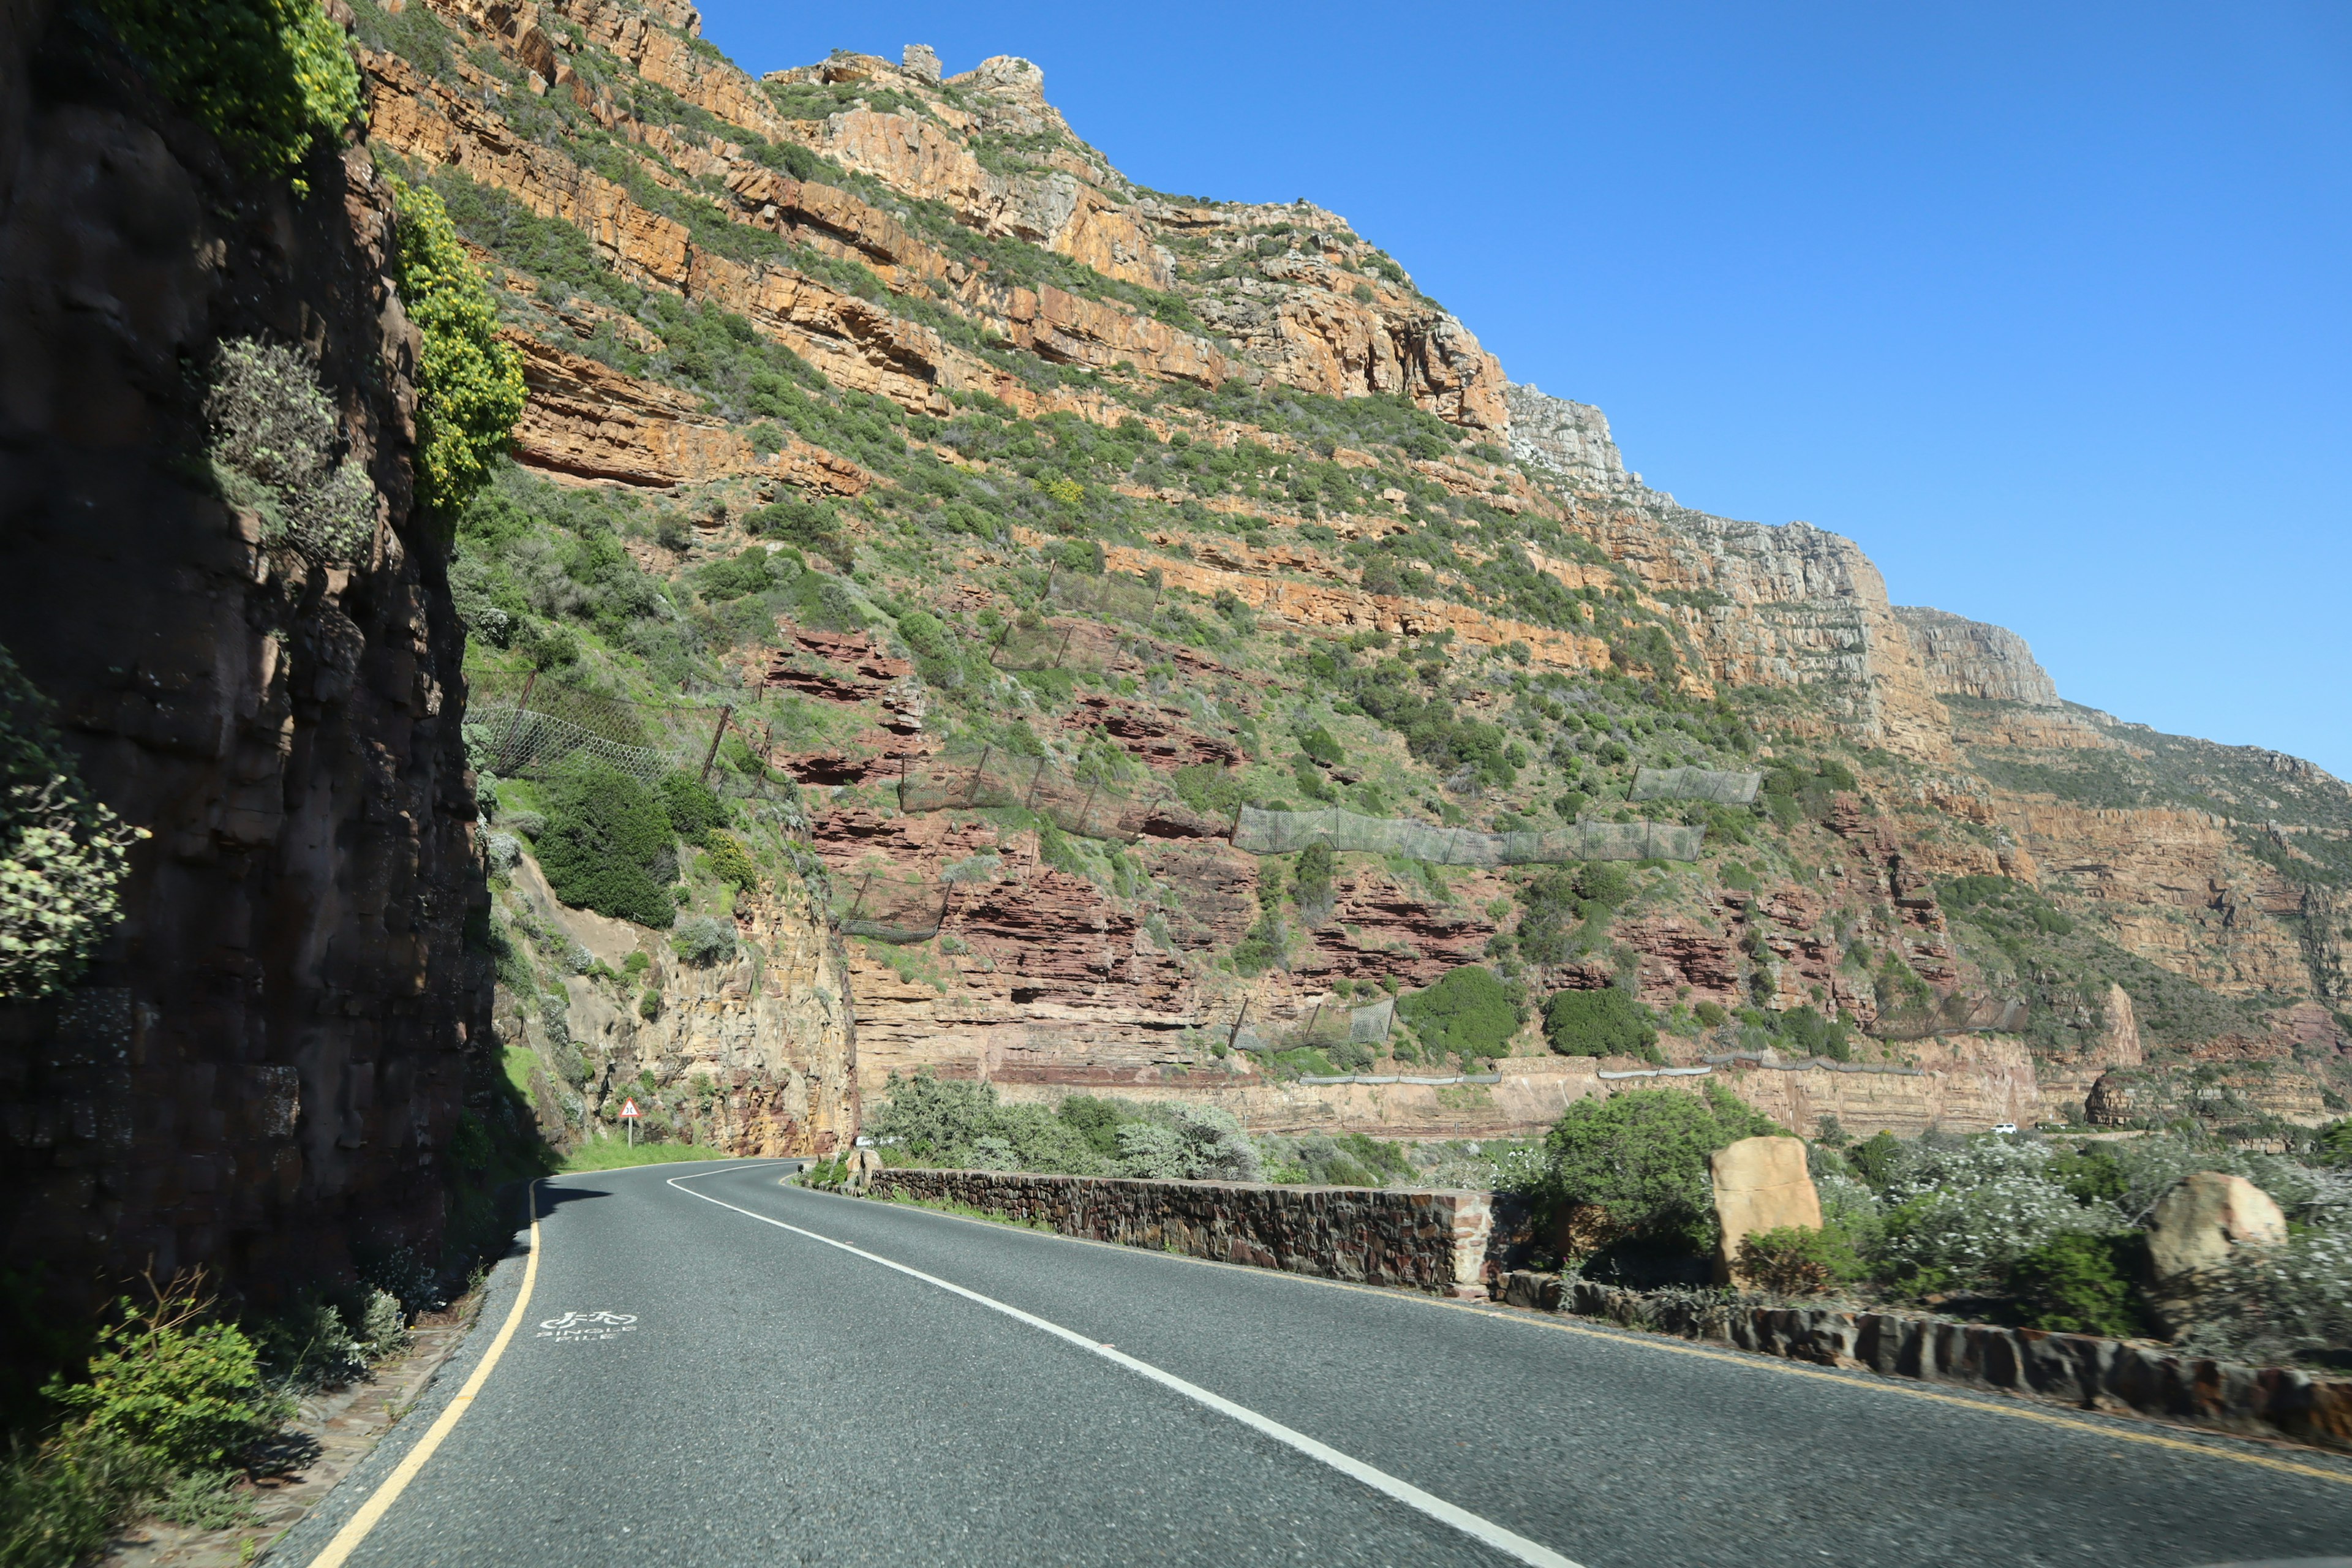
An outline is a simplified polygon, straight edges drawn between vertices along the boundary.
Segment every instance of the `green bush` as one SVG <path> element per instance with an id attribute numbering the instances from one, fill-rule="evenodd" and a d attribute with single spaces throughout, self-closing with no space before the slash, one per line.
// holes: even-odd
<path id="1" fill-rule="evenodd" d="M 745 890 L 756 889 L 760 881 L 758 867 L 740 841 L 730 833 L 712 829 L 704 839 L 711 874 L 719 879 Z"/>
<path id="2" fill-rule="evenodd" d="M 362 100 L 360 77 L 342 32 L 316 0 L 100 0 L 99 8 L 167 98 L 205 125 L 250 174 L 271 178 L 293 169 L 318 137 L 337 135 L 359 112 Z"/>
<path id="3" fill-rule="evenodd" d="M 1546 1171 L 1539 1191 L 1556 1205 L 1595 1205 L 1606 1211 L 1613 1226 L 1633 1237 L 1704 1251 L 1715 1239 L 1707 1158 L 1717 1150 L 1746 1137 L 1783 1134 L 1784 1130 L 1713 1083 L 1700 1096 L 1672 1089 L 1646 1089 L 1575 1101 L 1545 1137 Z"/>
<path id="4" fill-rule="evenodd" d="M 1502 1055 L 1526 1016 L 1512 989 L 1488 969 L 1480 965 L 1464 965 L 1450 972 L 1431 986 L 1398 999 L 1395 1010 L 1411 1023 L 1425 1046 L 1468 1059 Z"/>
<path id="5" fill-rule="evenodd" d="M 1336 858 L 1328 845 L 1317 842 L 1300 851 L 1293 868 L 1293 900 L 1311 923 L 1318 923 L 1329 915 L 1334 902 L 1334 873 Z"/>
<path id="6" fill-rule="evenodd" d="M 1621 990 L 1612 987 L 1599 990 L 1564 991 L 1551 996 L 1544 1009 L 1544 1035 L 1552 1050 L 1560 1055 L 1589 1057 L 1630 1056 L 1654 1062 L 1664 1060 L 1656 1046 L 1656 1030 L 1651 1011 Z"/>
<path id="7" fill-rule="evenodd" d="M 152 1453 L 95 1430 L 80 1423 L 37 1447 L 18 1450 L 0 1462 L 0 1568 L 62 1568 L 91 1559 L 145 1501 L 157 1496 L 169 1484 L 169 1474 Z"/>
<path id="8" fill-rule="evenodd" d="M 2139 1296 L 2134 1282 L 2146 1238 L 2135 1232 L 2103 1236 L 2076 1233 L 2058 1234 L 2011 1263 L 2005 1282 L 2021 1324 L 2043 1330 L 2126 1338 L 2146 1332 Z"/>
<path id="9" fill-rule="evenodd" d="M 667 928 L 676 918 L 676 906 L 666 888 L 674 868 L 672 827 L 662 800 L 652 790 L 584 750 L 566 759 L 557 770 L 547 792 L 548 826 L 538 840 L 539 858 L 551 889 L 562 902 L 651 927 Z"/>
<path id="10" fill-rule="evenodd" d="M 263 1378 L 255 1347 L 243 1332 L 229 1323 L 205 1321 L 211 1303 L 177 1290 L 162 1296 L 152 1309 L 138 1312 L 125 1300 L 122 1321 L 101 1331 L 86 1383 L 53 1386 L 52 1394 L 62 1410 L 85 1422 L 93 1435 L 148 1451 L 174 1471 L 220 1468 L 271 1436 L 291 1414 L 291 1403 L 273 1392 Z"/>
<path id="11" fill-rule="evenodd" d="M 678 921 L 672 941 L 673 949 L 688 965 L 698 968 L 709 968 L 733 956 L 737 949 L 736 931 L 731 922 L 713 917 L 693 916 Z"/>
<path id="12" fill-rule="evenodd" d="M 147 832 L 128 827 L 88 791 L 72 755 L 49 722 L 49 708 L 4 648 L 0 650 L 0 999 L 32 999 L 71 985 L 121 916 L 120 889 L 129 869 L 126 851 Z"/>
<path id="13" fill-rule="evenodd" d="M 436 192 L 409 186 L 395 178 L 391 182 L 399 213 L 398 272 L 403 304 L 423 338 L 417 381 L 415 489 L 419 504 L 437 515 L 454 519 L 492 478 L 494 461 L 502 454 L 527 400 L 520 353 L 496 340 L 496 308 Z"/>
<path id="14" fill-rule="evenodd" d="M 726 823 L 726 811 L 715 794 L 694 774 L 676 771 L 663 776 L 657 784 L 672 833 L 691 844 L 704 845 L 710 832 Z"/>
<path id="15" fill-rule="evenodd" d="M 1839 1282 L 1858 1278 L 1863 1270 L 1848 1238 L 1833 1229 L 1790 1226 L 1750 1234 L 1741 1239 L 1738 1273 L 1752 1287 L 1780 1296 L 1818 1295 Z"/>
<path id="16" fill-rule="evenodd" d="M 306 352 L 249 339 L 225 341 L 217 350 L 204 405 L 210 437 L 206 451 L 215 482 L 225 499 L 258 514 L 263 544 L 289 548 L 319 561 L 354 560 L 372 545 L 377 516 L 377 494 L 364 468 L 348 456 L 337 457 L 339 420 Z"/>

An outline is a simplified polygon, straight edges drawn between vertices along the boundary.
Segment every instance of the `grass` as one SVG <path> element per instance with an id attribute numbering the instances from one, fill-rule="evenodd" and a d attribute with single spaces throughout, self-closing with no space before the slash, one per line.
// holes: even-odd
<path id="1" fill-rule="evenodd" d="M 558 1173 L 609 1171 L 655 1163 L 729 1160 L 737 1157 L 719 1149 L 695 1144 L 655 1143 L 639 1142 L 632 1148 L 624 1139 L 607 1139 L 590 1142 L 566 1155 Z"/>

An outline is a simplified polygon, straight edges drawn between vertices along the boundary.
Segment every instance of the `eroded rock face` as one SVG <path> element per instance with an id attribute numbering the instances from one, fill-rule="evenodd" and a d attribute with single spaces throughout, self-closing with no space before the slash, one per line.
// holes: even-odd
<path id="1" fill-rule="evenodd" d="M 486 898 L 470 831 L 476 806 L 459 734 L 461 642 L 436 536 L 410 510 L 415 337 L 389 283 L 389 195 L 363 153 L 311 157 L 309 200 L 238 181 L 204 136 L 70 60 L 50 5 L 25 5 L 0 16 L 0 636 L 57 710 L 96 795 L 153 836 L 134 852 L 121 927 L 78 988 L 58 1000 L 1 1012 L 3 1245 L 16 1268 L 40 1261 L 63 1290 L 108 1293 L 145 1267 L 163 1279 L 195 1263 L 256 1300 L 348 1268 L 352 1247 L 404 1244 L 437 1257 L 459 1110 L 489 1111 L 488 973 L 463 933 Z M 224 337 L 305 344 L 382 500 L 375 537 L 356 560 L 322 566 L 261 547 L 258 526 L 188 478 L 205 439 L 194 377 Z"/>
<path id="2" fill-rule="evenodd" d="M 533 1075 L 532 1098 L 539 1102 L 542 1134 L 553 1146 L 568 1146 L 611 1124 L 610 1110 L 651 1072 L 658 1086 L 707 1086 L 683 1108 L 680 1137 L 745 1156 L 782 1157 L 832 1153 L 849 1145 L 858 1120 L 856 1033 L 847 967 L 830 917 L 806 882 L 789 878 L 738 905 L 738 952 L 723 963 L 701 968 L 681 962 L 661 933 L 557 902 L 529 856 L 516 865 L 509 891 L 541 925 L 558 930 L 614 971 L 625 971 L 634 952 L 647 956 L 643 984 L 658 1001 L 648 1017 L 636 982 L 617 985 L 582 973 L 566 976 L 561 1018 L 501 991 L 498 1030 L 506 1042 L 528 1046 L 551 1072 Z"/>
<path id="3" fill-rule="evenodd" d="M 1547 395 L 1533 384 L 1508 384 L 1505 389 L 1512 452 L 1523 460 L 1547 468 L 1578 489 L 1607 495 L 1630 494 L 1641 489 L 1641 475 L 1627 472 L 1604 414 L 1598 407 Z"/>
<path id="4" fill-rule="evenodd" d="M 2057 707 L 2060 700 L 2054 683 L 2034 658 L 2024 639 L 2006 628 L 1978 622 L 1927 607 L 1898 606 L 1892 612 L 1909 632 L 1932 689 L 1940 695 L 1958 695 L 2011 701 L 2036 707 Z"/>

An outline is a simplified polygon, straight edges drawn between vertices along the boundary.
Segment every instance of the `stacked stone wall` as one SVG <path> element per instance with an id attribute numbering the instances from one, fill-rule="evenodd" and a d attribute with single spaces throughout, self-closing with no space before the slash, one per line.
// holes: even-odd
<path id="1" fill-rule="evenodd" d="M 873 1196 L 956 1204 L 1046 1226 L 1059 1234 L 1328 1278 L 1451 1294 L 1486 1296 L 1480 1280 L 1492 1218 L 1489 1194 L 1454 1191 L 1405 1191 L 1209 1182 L 1158 1181 L 944 1170 L 886 1170 L 875 1173 L 868 1191 Z"/>
<path id="2" fill-rule="evenodd" d="M 2300 1369 L 2252 1367 L 2190 1356 L 2143 1342 L 1834 1306 L 1777 1306 L 1680 1293 L 1648 1293 L 1520 1269 L 1502 1276 L 1496 1292 L 1507 1304 L 1574 1315 L 1822 1365 L 2014 1394 L 2098 1411 L 2150 1416 L 2242 1436 L 2281 1438 L 2352 1453 L 2352 1380 L 2324 1378 Z"/>

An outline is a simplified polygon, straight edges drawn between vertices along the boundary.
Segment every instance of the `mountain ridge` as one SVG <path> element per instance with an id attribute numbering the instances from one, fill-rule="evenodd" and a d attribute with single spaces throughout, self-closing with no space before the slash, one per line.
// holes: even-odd
<path id="1" fill-rule="evenodd" d="M 1689 510 L 1626 468 L 1604 413 L 1524 384 L 1343 216 L 1311 204 L 1230 204 L 1139 187 L 1067 125 L 1032 61 L 1001 56 L 951 77 L 919 45 L 897 61 L 849 52 L 754 79 L 702 42 L 691 7 L 570 0 L 541 6 L 413 1 L 404 13 L 355 5 L 377 152 L 439 188 L 496 277 L 532 392 L 516 453 L 545 479 L 615 486 L 692 526 L 629 550 L 668 602 L 707 615 L 718 561 L 823 533 L 807 568 L 856 597 L 837 632 L 787 612 L 719 665 L 763 713 L 779 682 L 832 705 L 761 758 L 807 792 L 812 842 L 835 885 L 947 889 L 975 860 L 1022 899 L 945 895 L 928 939 L 850 944 L 859 1093 L 920 1066 L 1050 1097 L 1081 1085 L 1228 1096 L 1247 1116 L 1486 1132 L 1535 1124 L 1576 1087 L 1535 1057 L 1483 1108 L 1300 1089 L 1280 1067 L 1209 1048 L 1236 1009 L 1310 1042 L 1321 1012 L 1358 984 L 1419 985 L 1481 960 L 1525 987 L 1625 984 L 1697 1051 L 1701 998 L 1774 1029 L 1808 1007 L 1895 1041 L 1954 1020 L 1929 1100 L 1887 1079 L 1864 1118 L 2012 1120 L 2047 1109 L 2083 1115 L 2109 1071 L 2154 1083 L 2100 1103 L 2190 1103 L 2200 1049 L 2249 1061 L 2216 1104 L 2247 1124 L 2315 1117 L 2351 1053 L 2336 897 L 2352 811 L 2317 769 L 2139 730 L 2066 701 L 2016 633 L 1937 609 L 1897 605 L 1856 543 L 1803 522 L 1768 526 Z M 976 784 L 992 745 L 1133 788 L 1188 788 L 1192 808 L 1297 797 L 1470 822 L 1628 816 L 1633 766 L 1757 763 L 1771 784 L 1761 822 L 1685 808 L 1716 837 L 1696 872 L 1643 871 L 1631 901 L 1557 928 L 1535 881 L 1479 872 L 1431 879 L 1342 857 L 1328 905 L 1285 892 L 1292 869 L 1181 836 L 1092 849 L 1024 814 L 906 814 L 877 782 L 965 746 Z M 2010 950 L 2023 907 L 2065 947 L 2038 966 Z M 596 644 L 596 679 L 642 680 L 611 637 Z M 1344 762 L 1282 757 L 1310 731 Z M 527 631 L 553 613 L 524 594 L 510 604 Z M 1979 1019 L 2032 1020 L 2012 1048 Z M 2146 1051 L 2118 996 L 2158 1030 Z M 482 558 L 486 593 L 513 574 Z"/>

